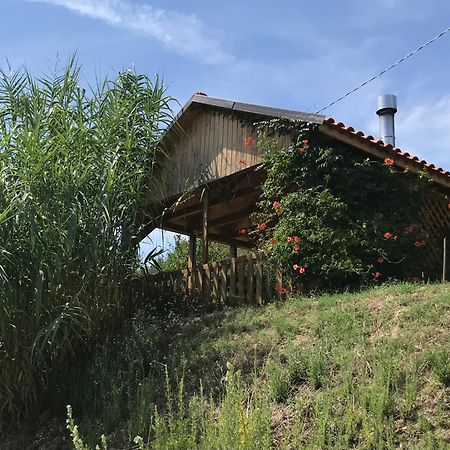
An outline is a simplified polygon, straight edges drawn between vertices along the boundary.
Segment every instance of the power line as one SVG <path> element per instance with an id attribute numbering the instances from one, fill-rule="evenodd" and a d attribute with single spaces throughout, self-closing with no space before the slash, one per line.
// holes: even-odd
<path id="1" fill-rule="evenodd" d="M 323 111 L 334 105 L 348 96 L 352 94 L 384 74 L 390 70 L 394 68 L 409 58 L 413 56 L 422 50 L 429 45 L 443 36 L 450 31 L 450 26 L 433 38 L 423 44 L 416 49 L 381 71 L 377 74 L 372 77 L 346 93 L 326 106 L 317 111 L 316 114 L 318 114 Z"/>

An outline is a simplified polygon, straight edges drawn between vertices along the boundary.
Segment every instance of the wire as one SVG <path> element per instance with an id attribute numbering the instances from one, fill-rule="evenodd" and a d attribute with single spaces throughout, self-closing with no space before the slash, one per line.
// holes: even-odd
<path id="1" fill-rule="evenodd" d="M 326 106 L 317 111 L 316 114 L 318 114 L 323 111 L 334 105 L 363 87 L 397 66 L 409 58 L 413 56 L 443 36 L 450 31 L 450 26 L 433 38 L 423 44 L 416 49 L 389 66 L 382 70 L 377 74 L 372 77 L 346 93 Z"/>

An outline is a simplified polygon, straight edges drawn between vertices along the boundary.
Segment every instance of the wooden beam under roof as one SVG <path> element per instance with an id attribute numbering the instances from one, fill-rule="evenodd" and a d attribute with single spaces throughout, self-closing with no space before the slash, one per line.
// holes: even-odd
<path id="1" fill-rule="evenodd" d="M 432 180 L 444 187 L 450 188 L 450 177 L 429 169 L 420 162 L 405 158 L 404 156 L 400 155 L 393 149 L 380 148 L 379 144 L 362 139 L 356 135 L 351 134 L 343 130 L 332 128 L 325 124 L 319 125 L 319 132 L 329 137 L 359 149 L 379 159 L 383 159 L 388 156 L 393 158 L 396 166 L 400 167 L 413 173 L 426 172 Z"/>

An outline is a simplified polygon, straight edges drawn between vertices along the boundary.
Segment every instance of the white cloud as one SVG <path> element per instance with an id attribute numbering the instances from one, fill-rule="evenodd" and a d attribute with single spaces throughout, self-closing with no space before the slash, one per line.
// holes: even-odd
<path id="1" fill-rule="evenodd" d="M 398 138 L 398 144 L 402 149 L 427 160 L 429 162 L 441 166 L 446 169 L 450 169 L 450 95 L 446 95 L 437 101 L 430 100 L 399 110 L 398 117 L 396 123 L 396 131 Z"/>
<path id="2" fill-rule="evenodd" d="M 177 53 L 197 60 L 207 64 L 221 64 L 229 62 L 233 59 L 222 49 L 220 43 L 211 36 L 196 15 L 187 15 L 155 8 L 147 4 L 133 5 L 123 0 L 27 0 L 33 2 L 45 3 L 63 7 L 73 12 L 106 22 L 110 25 L 125 28 L 139 33 L 145 36 L 156 40 L 163 44 L 166 48 Z"/>
<path id="3" fill-rule="evenodd" d="M 405 103 L 400 103 L 398 112 L 395 117 L 396 141 L 396 145 L 402 150 L 445 169 L 450 170 L 450 95 L 444 96 L 437 100 L 425 100 L 420 102 L 412 95 Z M 373 130 L 378 130 L 378 119 L 374 116 L 368 123 L 368 129 Z"/>

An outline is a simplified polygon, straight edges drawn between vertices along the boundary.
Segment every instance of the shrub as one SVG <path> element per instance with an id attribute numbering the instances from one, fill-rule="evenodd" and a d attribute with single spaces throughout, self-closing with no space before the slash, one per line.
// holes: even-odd
<path id="1" fill-rule="evenodd" d="M 310 289 L 351 286 L 374 280 L 384 280 L 394 277 L 420 277 L 425 268 L 422 255 L 429 237 L 419 224 L 418 207 L 427 191 L 426 183 L 405 171 L 400 171 L 388 164 L 368 158 L 363 154 L 344 144 L 329 145 L 318 141 L 315 126 L 302 124 L 283 119 L 270 121 L 259 126 L 259 142 L 267 175 L 257 212 L 253 217 L 256 227 L 252 234 L 261 249 L 288 277 Z M 288 133 L 292 138 L 292 145 L 280 150 L 274 135 Z"/>

